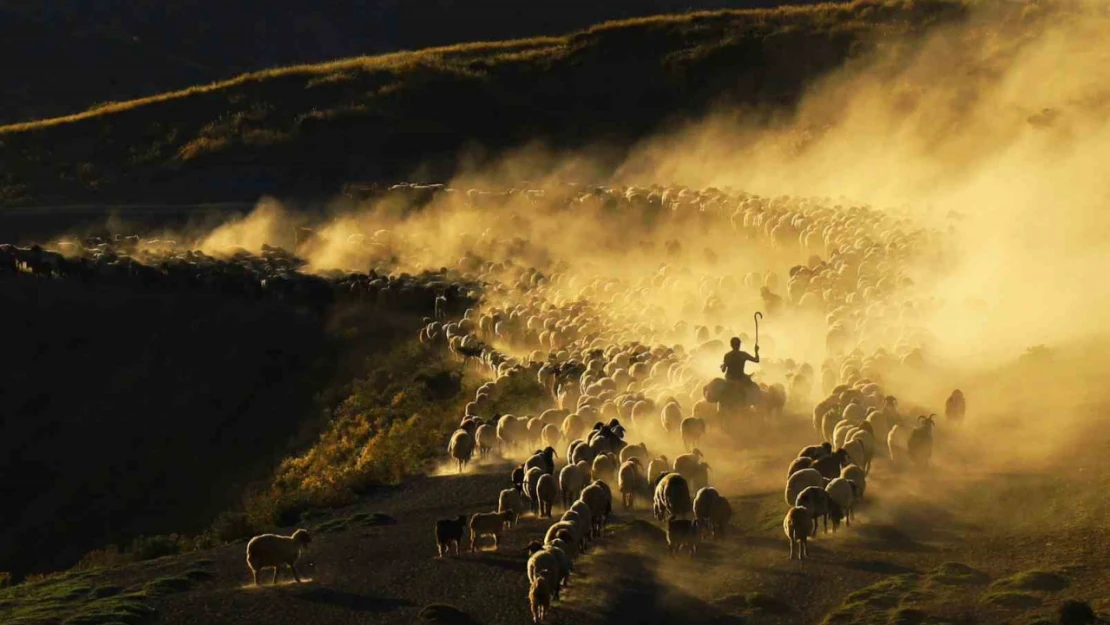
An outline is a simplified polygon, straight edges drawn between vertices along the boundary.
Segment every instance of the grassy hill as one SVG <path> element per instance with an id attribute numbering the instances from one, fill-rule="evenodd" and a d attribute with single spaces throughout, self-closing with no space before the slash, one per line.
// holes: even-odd
<path id="1" fill-rule="evenodd" d="M 956 0 L 858 0 L 852 3 L 756 10 L 695 13 L 612 22 L 562 36 L 468 44 L 268 70 L 147 98 L 111 104 L 77 115 L 0 127 L 0 202 L 7 205 L 99 201 L 255 199 L 260 193 L 333 193 L 344 181 L 401 178 L 419 169 L 426 177 L 449 177 L 463 148 L 493 151 L 538 140 L 557 148 L 606 143 L 616 155 L 635 138 L 668 123 L 696 115 L 718 102 L 756 106 L 790 106 L 809 82 L 886 37 L 908 38 L 939 21 L 958 19 L 968 8 Z"/>
<path id="2" fill-rule="evenodd" d="M 269 2 L 262 10 L 256 2 L 199 0 L 168 3 L 145 0 L 115 0 L 100 2 L 1 0 L 0 5 L 0 56 L 12 60 L 0 81 L 0 123 L 71 113 L 103 102 L 129 99 L 227 78 L 261 68 L 485 40 L 500 40 L 562 33 L 608 20 L 702 9 L 746 8 L 777 5 L 783 0 L 611 0 L 579 4 L 569 11 L 563 2 L 532 2 L 525 4 L 511 0 L 408 0 L 322 0 L 314 2 Z"/>

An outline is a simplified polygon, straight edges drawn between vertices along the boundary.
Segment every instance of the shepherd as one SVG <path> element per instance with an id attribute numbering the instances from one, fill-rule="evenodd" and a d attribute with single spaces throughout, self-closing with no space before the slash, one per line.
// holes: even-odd
<path id="1" fill-rule="evenodd" d="M 746 362 L 760 363 L 758 337 L 758 323 L 762 315 L 759 311 L 754 314 L 756 329 L 755 356 L 741 350 L 741 341 L 739 337 L 733 337 L 730 341 L 731 350 L 724 355 L 723 362 L 720 368 L 725 375 L 725 380 L 738 391 L 733 397 L 742 398 L 741 404 L 747 406 L 757 402 L 759 395 L 759 388 L 751 379 L 750 375 L 745 372 Z"/>

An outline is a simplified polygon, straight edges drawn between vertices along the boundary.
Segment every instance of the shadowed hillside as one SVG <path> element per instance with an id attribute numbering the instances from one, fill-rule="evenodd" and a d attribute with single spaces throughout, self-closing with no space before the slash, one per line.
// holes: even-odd
<path id="1" fill-rule="evenodd" d="M 779 0 L 621 0 L 575 5 L 571 11 L 560 2 L 521 3 L 510 0 L 485 0 L 481 2 L 372 0 L 268 3 L 263 10 L 256 2 L 197 0 L 170 3 L 130 0 L 91 3 L 51 0 L 44 2 L 5 0 L 0 3 L 0 49 L 5 59 L 20 59 L 8 67 L 0 87 L 0 123 L 71 113 L 108 101 L 128 99 L 226 78 L 261 68 L 465 42 L 558 34 L 608 20 L 703 9 L 767 7 L 783 3 Z"/>
<path id="2" fill-rule="evenodd" d="M 557 148 L 599 144 L 611 146 L 613 159 L 633 140 L 670 122 L 697 116 L 716 103 L 757 106 L 791 105 L 814 79 L 868 49 L 879 35 L 910 38 L 928 25 L 963 15 L 966 7 L 954 1 L 886 2 L 862 0 L 849 4 L 658 17 L 605 24 L 565 36 L 459 46 L 361 58 L 247 74 L 225 82 L 101 108 L 87 114 L 0 128 L 0 203 L 15 204 L 97 201 L 253 199 L 265 192 L 323 194 L 335 192 L 343 181 L 405 177 L 417 170 L 428 178 L 447 178 L 457 166 L 460 150 L 492 151 L 539 140 Z"/>

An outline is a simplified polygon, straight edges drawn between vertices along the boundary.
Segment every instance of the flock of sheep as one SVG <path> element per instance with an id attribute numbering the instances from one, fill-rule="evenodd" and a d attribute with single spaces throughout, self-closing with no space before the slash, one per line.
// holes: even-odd
<path id="1" fill-rule="evenodd" d="M 405 204 L 405 215 L 479 209 L 489 227 L 445 242 L 415 235 L 404 221 L 338 242 L 359 267 L 310 273 L 297 254 L 265 245 L 258 254 L 235 248 L 213 257 L 169 241 L 124 237 L 72 239 L 52 248 L 0 246 L 0 271 L 88 281 L 125 281 L 151 289 L 200 288 L 248 298 L 269 297 L 322 306 L 349 298 L 425 318 L 418 340 L 443 347 L 488 379 L 468 405 L 459 428 L 448 440 L 448 453 L 460 473 L 476 455 L 524 458 L 499 496 L 498 510 L 436 522 L 435 533 L 439 555 L 487 536 L 495 541 L 525 513 L 548 519 L 559 504 L 565 510 L 533 550 L 527 566 L 533 619 L 541 621 L 569 577 L 576 557 L 604 532 L 617 493 L 624 511 L 650 500 L 654 517 L 664 524 L 670 551 L 696 553 L 700 541 L 725 536 L 733 513 L 728 499 L 710 485 L 711 468 L 699 447 L 706 432 L 732 432 L 810 410 L 822 444 L 804 448 L 787 472 L 785 529 L 792 557 L 803 557 L 820 523 L 850 523 L 876 456 L 896 462 L 928 463 L 932 450 L 932 416 L 913 406 L 916 423 L 899 414 L 898 401 L 882 387 L 926 369 L 930 337 L 918 321 L 938 303 L 918 288 L 944 267 L 945 235 L 896 212 L 818 198 L 766 197 L 725 189 L 556 186 L 495 191 L 457 191 L 441 185 L 397 185 L 375 200 L 382 206 Z M 730 337 L 752 338 L 734 321 L 761 307 L 771 327 L 759 339 L 767 353 L 757 373 L 761 398 L 737 412 L 721 406 L 716 370 Z M 256 581 L 262 568 L 294 567 L 311 538 L 301 529 L 291 536 L 259 535 L 247 545 L 247 561 Z M 577 219 L 622 224 L 621 228 L 600 229 L 586 252 L 562 253 L 557 227 L 546 238 L 521 236 L 521 232 Z M 820 327 L 820 359 L 790 358 L 790 327 Z M 526 383 L 543 385 L 548 406 L 513 409 L 513 390 Z M 737 273 L 734 248 L 764 255 L 762 266 Z M 955 390 L 945 408 L 950 420 L 962 419 L 964 396 Z M 648 440 L 679 451 L 668 456 L 648 452 Z M 297 237 L 318 246 L 327 229 Z M 635 263 L 623 261 L 634 249 Z"/>

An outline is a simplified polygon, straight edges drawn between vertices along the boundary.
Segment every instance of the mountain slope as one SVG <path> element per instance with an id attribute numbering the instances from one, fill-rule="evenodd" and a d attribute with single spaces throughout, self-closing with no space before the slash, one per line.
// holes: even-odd
<path id="1" fill-rule="evenodd" d="M 486 0 L 477 3 L 460 0 L 415 1 L 373 0 L 266 3 L 265 7 L 245 0 L 192 0 L 168 3 L 145 0 L 114 0 L 96 3 L 55 0 L 36 2 L 6 0 L 0 3 L 0 55 L 20 62 L 8 64 L 0 83 L 0 123 L 72 113 L 106 101 L 129 99 L 226 78 L 261 68 L 483 40 L 497 40 L 562 33 L 607 20 L 701 9 L 745 8 L 778 5 L 781 0 L 614 0 L 576 5 L 571 11 L 561 2 L 531 2 L 526 5 L 510 0 Z"/>
<path id="2" fill-rule="evenodd" d="M 452 174 L 464 147 L 495 151 L 537 140 L 561 148 L 604 143 L 619 149 L 663 124 L 698 115 L 717 102 L 754 106 L 790 106 L 811 81 L 865 50 L 879 37 L 909 38 L 936 22 L 964 16 L 967 6 L 957 1 L 887 2 L 860 0 L 851 4 L 690 14 L 608 23 L 565 36 L 457 46 L 299 66 L 248 74 L 220 83 L 109 106 L 85 114 L 0 128 L 0 203 L 15 204 L 154 199 L 252 199 L 263 193 L 331 194 L 345 181 L 394 178 L 420 171 L 424 177 L 443 178 Z"/>

